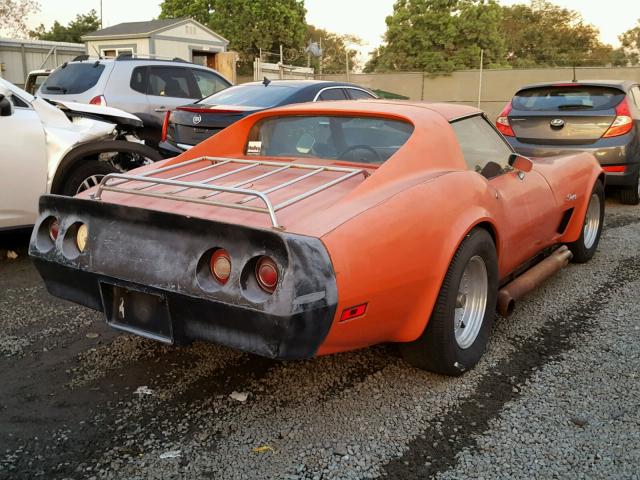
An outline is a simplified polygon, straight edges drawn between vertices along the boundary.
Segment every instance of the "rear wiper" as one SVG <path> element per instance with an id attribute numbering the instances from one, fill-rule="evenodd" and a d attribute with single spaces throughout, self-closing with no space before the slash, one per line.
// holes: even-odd
<path id="1" fill-rule="evenodd" d="M 575 110 L 582 109 L 591 109 L 594 107 L 590 105 L 580 104 L 565 104 L 558 106 L 559 111 L 560 110 L 570 110 L 577 109 Z"/>
<path id="2" fill-rule="evenodd" d="M 57 91 L 61 91 L 64 93 L 68 92 L 66 88 L 54 85 L 51 86 L 46 86 L 47 90 Z"/>

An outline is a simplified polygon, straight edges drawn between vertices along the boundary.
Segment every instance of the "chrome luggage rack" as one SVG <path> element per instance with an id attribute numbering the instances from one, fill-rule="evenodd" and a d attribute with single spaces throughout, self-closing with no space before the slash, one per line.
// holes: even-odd
<path id="1" fill-rule="evenodd" d="M 204 156 L 187 161 L 135 175 L 120 173 L 108 174 L 103 178 L 91 198 L 100 201 L 103 191 L 116 192 L 237 209 L 268 214 L 274 228 L 283 229 L 277 220 L 276 212 L 346 180 L 361 174 L 366 178 L 370 175 L 365 169 L 284 162 L 264 161 Z M 274 205 L 267 195 L 323 172 L 337 172 L 343 174 L 336 178 Z M 295 169 L 306 171 L 301 175 L 263 190 L 244 188 L 244 186 L 278 173 Z M 253 168 L 266 166 L 274 168 L 262 174 L 240 181 L 229 186 L 222 186 L 209 183 Z M 240 167 L 197 181 L 180 180 L 198 173 L 209 171 L 221 166 L 239 163 Z M 210 162 L 206 166 L 165 178 L 159 178 L 154 175 L 182 169 L 186 166 L 204 161 Z M 242 198 L 234 202 L 210 200 L 211 198 L 222 193 L 239 194 Z M 191 189 L 207 191 L 206 194 L 194 197 L 179 194 Z M 166 192 L 160 192 L 149 190 L 153 186 L 174 186 L 179 188 Z M 245 205 L 255 199 L 261 200 L 266 207 Z M 143 183 L 143 185 L 126 187 L 126 183 Z"/>

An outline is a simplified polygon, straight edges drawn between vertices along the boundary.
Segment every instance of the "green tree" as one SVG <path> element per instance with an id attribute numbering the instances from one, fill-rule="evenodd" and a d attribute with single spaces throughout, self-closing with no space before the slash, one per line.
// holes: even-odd
<path id="1" fill-rule="evenodd" d="M 449 72 L 455 69 L 478 67 L 480 58 L 480 51 L 484 50 L 485 65 L 500 65 L 504 60 L 504 39 L 500 29 L 502 18 L 502 8 L 493 0 L 398 0 L 394 5 L 393 14 L 386 18 L 387 30 L 385 34 L 385 43 L 376 50 L 365 67 L 365 71 L 418 70 L 435 73 Z"/>
<path id="2" fill-rule="evenodd" d="M 26 22 L 29 15 L 35 13 L 40 10 L 40 4 L 35 0 L 0 0 L 0 31 L 4 31 L 8 36 L 22 36 L 28 34 L 28 28 Z"/>
<path id="3" fill-rule="evenodd" d="M 306 37 L 308 42 L 322 43 L 322 72 L 327 74 L 342 73 L 346 72 L 346 59 L 348 50 L 349 64 L 350 71 L 357 67 L 356 52 L 352 46 L 362 45 L 362 40 L 356 36 L 350 35 L 340 35 L 308 24 Z M 320 70 L 320 58 L 311 56 L 311 65 L 318 73 Z M 303 55 L 302 62 L 298 61 L 295 63 L 306 65 L 307 59 L 307 55 Z"/>
<path id="4" fill-rule="evenodd" d="M 612 61 L 613 48 L 600 42 L 598 29 L 592 25 L 586 24 L 578 12 L 557 6 L 545 0 L 533 0 L 530 4 L 517 4 L 503 7 L 503 18 L 502 29 L 505 38 L 509 64 L 515 67 L 558 66 L 574 65 L 578 66 L 597 65 L 606 65 Z"/>
<path id="5" fill-rule="evenodd" d="M 176 18 L 188 16 L 194 18 L 229 40 L 231 49 L 239 52 L 241 61 L 244 65 L 241 71 L 249 68 L 253 59 L 261 51 L 279 52 L 280 44 L 289 52 L 295 51 L 297 56 L 304 47 L 306 28 L 306 10 L 302 0 L 164 0 L 161 5 L 160 18 Z"/>
<path id="6" fill-rule="evenodd" d="M 61 25 L 57 20 L 49 30 L 46 30 L 43 23 L 34 30 L 30 31 L 30 37 L 42 40 L 77 43 L 82 43 L 81 37 L 86 34 L 100 29 L 100 21 L 95 10 L 92 10 L 85 15 L 79 14 L 67 26 Z"/>
<path id="7" fill-rule="evenodd" d="M 638 19 L 636 26 L 628 30 L 618 37 L 621 43 L 621 48 L 616 53 L 619 65 L 627 66 L 628 65 L 635 66 L 640 64 L 640 19 Z"/>

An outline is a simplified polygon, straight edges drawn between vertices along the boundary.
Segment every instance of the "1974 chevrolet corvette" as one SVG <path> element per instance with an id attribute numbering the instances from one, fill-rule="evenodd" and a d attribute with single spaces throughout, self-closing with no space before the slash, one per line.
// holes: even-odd
<path id="1" fill-rule="evenodd" d="M 49 194 L 40 198 L 40 214 L 31 238 L 30 253 L 51 294 L 103 311 L 113 327 L 168 343 L 208 340 L 273 358 L 305 358 L 360 348 L 383 342 L 400 342 L 404 357 L 415 366 L 455 376 L 476 365 L 485 349 L 495 314 L 510 315 L 516 300 L 572 260 L 586 263 L 596 251 L 604 218 L 603 171 L 592 155 L 586 153 L 533 160 L 516 155 L 480 110 L 464 106 L 384 101 L 347 101 L 296 105 L 261 112 L 240 121 L 178 157 L 121 174 L 106 175 L 99 186 L 72 199 Z"/>

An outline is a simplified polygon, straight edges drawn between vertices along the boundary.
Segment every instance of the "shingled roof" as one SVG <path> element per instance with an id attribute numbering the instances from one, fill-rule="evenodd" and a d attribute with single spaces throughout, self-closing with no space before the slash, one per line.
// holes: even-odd
<path id="1" fill-rule="evenodd" d="M 129 35 L 134 36 L 138 36 L 152 33 L 158 30 L 183 22 L 188 19 L 182 18 L 176 19 L 165 19 L 136 22 L 128 22 L 122 23 L 93 32 L 83 36 L 83 39 L 102 37 L 125 36 Z"/>

